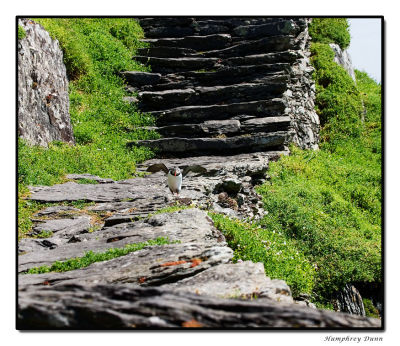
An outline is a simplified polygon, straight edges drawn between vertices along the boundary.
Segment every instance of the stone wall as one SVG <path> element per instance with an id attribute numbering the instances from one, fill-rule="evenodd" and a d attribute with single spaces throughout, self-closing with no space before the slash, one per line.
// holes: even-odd
<path id="1" fill-rule="evenodd" d="M 53 40 L 48 33 L 42 26 L 29 19 L 20 19 L 18 24 L 22 26 L 26 33 L 26 37 L 18 41 L 18 135 L 32 144 L 46 146 L 52 141 L 58 140 L 74 144 L 74 138 L 70 120 L 69 109 L 68 82 L 66 68 L 63 62 L 63 54 L 57 40 Z"/>

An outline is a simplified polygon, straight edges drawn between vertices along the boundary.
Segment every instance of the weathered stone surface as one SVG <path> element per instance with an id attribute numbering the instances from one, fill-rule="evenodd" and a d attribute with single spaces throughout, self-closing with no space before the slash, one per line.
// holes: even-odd
<path id="1" fill-rule="evenodd" d="M 143 249 L 108 261 L 96 262 L 85 268 L 61 273 L 29 274 L 21 274 L 19 277 L 19 287 L 21 288 L 27 285 L 43 285 L 43 282 L 48 282 L 52 285 L 56 285 L 69 282 L 77 282 L 89 284 L 106 283 L 112 284 L 129 283 L 145 286 L 158 286 L 167 283 L 171 283 L 196 274 L 218 264 L 228 263 L 231 259 L 233 255 L 233 251 L 227 246 L 209 245 L 202 243 L 184 243 L 159 246 L 150 246 Z M 27 255 L 22 255 L 20 259 L 24 259 Z"/>
<path id="2" fill-rule="evenodd" d="M 40 223 L 33 228 L 33 233 L 38 234 L 43 231 L 57 233 L 57 237 L 62 237 L 64 238 L 79 234 L 88 232 L 88 231 L 91 226 L 90 217 L 86 216 L 81 216 L 74 218 L 62 219 L 46 220 Z"/>
<path id="3" fill-rule="evenodd" d="M 364 316 L 366 315 L 364 306 L 361 295 L 357 289 L 352 285 L 348 284 L 337 294 L 336 305 L 338 310 L 344 312 L 357 315 Z"/>
<path id="4" fill-rule="evenodd" d="M 161 78 L 161 74 L 157 73 L 144 72 L 138 71 L 124 71 L 120 73 L 124 78 L 125 78 L 127 82 L 134 86 L 140 87 L 141 86 L 151 84 L 157 84 Z"/>
<path id="5" fill-rule="evenodd" d="M 339 329 L 348 328 L 381 328 L 380 320 L 346 314 L 314 309 L 288 304 L 279 303 L 264 299 L 249 301 L 217 298 L 159 288 L 136 288 L 129 285 L 99 285 L 91 286 L 78 284 L 62 285 L 46 288 L 28 287 L 19 291 L 17 325 L 18 329 L 46 329 L 61 328 L 74 329 L 171 328 L 192 327 L 237 329 L 238 328 L 331 328 Z"/>
<path id="6" fill-rule="evenodd" d="M 63 62 L 63 54 L 57 40 L 53 40 L 44 28 L 30 19 L 19 19 L 17 23 L 23 27 L 26 33 L 26 37 L 18 41 L 18 135 L 32 144 L 46 146 L 51 142 L 56 140 L 71 143 L 75 142 L 70 120 L 69 109 L 68 82 L 66 68 Z"/>
<path id="7" fill-rule="evenodd" d="M 183 153 L 209 153 L 232 152 L 244 151 L 250 152 L 266 150 L 268 148 L 280 148 L 285 142 L 287 134 L 284 130 L 271 133 L 258 133 L 252 136 L 240 136 L 224 138 L 181 138 L 177 137 L 171 138 L 165 138 L 154 140 L 144 140 L 128 143 L 128 145 L 138 145 L 156 149 L 160 152 L 165 153 L 173 153 L 176 155 Z"/>
<path id="8" fill-rule="evenodd" d="M 264 116 L 277 116 L 282 114 L 286 108 L 283 100 L 278 98 L 273 98 L 275 99 L 232 103 L 212 105 L 187 106 L 177 107 L 172 109 L 154 112 L 152 112 L 157 118 L 157 124 L 161 125 L 173 123 L 195 123 L 207 120 L 219 120 L 233 118 L 237 114 L 242 114 Z"/>
<path id="9" fill-rule="evenodd" d="M 265 133 L 277 131 L 286 131 L 287 135 L 283 146 L 293 142 L 302 148 L 318 149 L 319 131 L 319 120 L 314 108 L 315 86 L 312 80 L 312 69 L 310 63 L 308 24 L 310 20 L 306 18 L 259 18 L 203 17 L 190 19 L 190 23 L 175 26 L 162 19 L 163 24 L 155 25 L 156 19 L 152 19 L 152 24 L 143 29 L 153 38 L 146 40 L 152 46 L 140 59 L 162 74 L 161 82 L 141 87 L 139 107 L 144 111 L 151 112 L 156 118 L 161 134 L 168 137 L 163 141 L 154 141 L 154 148 L 158 144 L 163 145 L 160 149 L 164 151 L 165 143 L 173 142 L 175 137 L 190 137 L 185 134 L 192 130 L 193 141 L 210 136 L 212 132 L 206 132 L 204 127 L 194 125 L 209 120 L 241 120 L 240 132 L 232 132 L 232 127 L 227 127 L 225 132 L 216 134 L 229 137 L 237 133 L 253 136 L 253 133 Z M 271 102 L 255 109 L 250 105 L 239 107 L 235 105 L 276 98 L 281 100 L 283 107 Z M 165 38 L 163 34 L 177 30 L 183 35 L 184 27 L 197 33 L 193 36 L 173 37 Z M 286 116 L 285 120 L 248 122 L 249 126 L 245 126 L 241 121 L 250 120 L 256 117 L 264 118 L 272 116 Z M 200 33 L 207 31 L 217 32 L 219 34 L 204 36 Z M 269 150 L 264 147 L 254 150 Z M 222 46 L 215 47 L 218 41 Z"/>
<path id="10" fill-rule="evenodd" d="M 149 47 L 145 48 L 141 48 L 137 50 L 138 55 L 143 56 L 155 57 L 162 58 L 173 58 L 177 57 L 196 56 L 197 54 L 196 50 L 192 49 L 175 47 Z"/>
<path id="11" fill-rule="evenodd" d="M 259 25 L 250 25 L 246 26 L 246 25 L 235 27 L 234 31 L 238 36 L 243 37 L 247 39 L 253 39 L 262 37 L 279 35 L 286 34 L 294 34 L 297 28 L 294 22 L 290 20 L 285 20 L 279 22 L 263 24 Z"/>
<path id="12" fill-rule="evenodd" d="M 331 47 L 335 54 L 334 60 L 335 62 L 343 67 L 355 82 L 356 78 L 350 55 L 348 51 L 346 50 L 342 50 L 339 45 L 335 44 L 336 43 L 332 43 L 328 45 Z"/>
<path id="13" fill-rule="evenodd" d="M 187 57 L 171 58 L 164 58 L 141 56 L 135 56 L 134 59 L 140 62 L 149 64 L 152 66 L 152 70 L 155 71 L 160 67 L 164 67 L 168 68 L 179 69 L 180 71 L 185 70 L 192 70 L 206 68 L 212 68 L 216 66 L 218 59 L 216 58 Z"/>
<path id="14" fill-rule="evenodd" d="M 78 181 L 82 179 L 94 180 L 95 181 L 98 183 L 103 183 L 101 184 L 107 183 L 111 183 L 115 182 L 111 179 L 107 178 L 102 178 L 94 175 L 88 174 L 69 174 L 65 177 L 68 179 L 74 180 L 78 180 Z"/>
<path id="15" fill-rule="evenodd" d="M 214 34 L 216 35 L 196 36 L 188 36 L 181 38 L 170 38 L 150 39 L 146 39 L 142 41 L 149 43 L 152 47 L 176 47 L 194 49 L 200 51 L 202 50 L 219 49 L 227 47 L 231 44 L 231 36 L 228 34 Z"/>
<path id="16" fill-rule="evenodd" d="M 51 217 L 57 216 L 61 214 L 63 215 L 68 214 L 74 214 L 79 211 L 79 209 L 69 206 L 52 206 L 54 207 L 49 207 L 39 211 L 34 215 L 39 217 L 44 216 L 53 216 Z"/>
<path id="17" fill-rule="evenodd" d="M 283 280 L 272 280 L 265 275 L 263 263 L 254 263 L 246 260 L 245 262 L 233 264 L 222 264 L 209 269 L 189 278 L 184 279 L 172 284 L 162 286 L 175 292 L 186 292 L 223 298 L 241 298 L 248 299 L 252 297 L 263 298 L 269 298 L 276 301 L 291 303 L 293 302 L 289 288 Z"/>

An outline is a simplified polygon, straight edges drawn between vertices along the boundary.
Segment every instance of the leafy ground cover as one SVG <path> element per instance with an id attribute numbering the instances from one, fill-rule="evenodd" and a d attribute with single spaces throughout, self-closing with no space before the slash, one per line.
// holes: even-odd
<path id="1" fill-rule="evenodd" d="M 381 101 L 381 87 L 364 72 L 356 71 L 356 84 L 342 67 L 333 62 L 334 53 L 327 43 L 333 41 L 343 46 L 342 38 L 348 35 L 337 33 L 346 29 L 344 24 L 330 18 L 314 20 L 310 30 L 313 37 L 311 61 L 315 68 L 316 93 L 316 109 L 322 121 L 320 151 L 301 150 L 292 146 L 291 155 L 271 164 L 269 173 L 272 178 L 257 190 L 263 197 L 264 204 L 268 214 L 261 223 L 272 223 L 279 226 L 279 231 L 294 242 L 295 246 L 303 252 L 308 261 L 315 263 L 313 298 L 318 303 L 328 307 L 333 294 L 347 283 L 358 282 L 380 282 L 381 278 Z M 326 33 L 335 31 L 335 35 Z"/>

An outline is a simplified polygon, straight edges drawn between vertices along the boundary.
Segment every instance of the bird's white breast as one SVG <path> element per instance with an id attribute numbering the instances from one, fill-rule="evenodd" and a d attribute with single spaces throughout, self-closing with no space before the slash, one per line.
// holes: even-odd
<path id="1" fill-rule="evenodd" d="M 168 175 L 168 185 L 170 189 L 174 192 L 180 192 L 182 183 L 182 174 L 180 174 L 177 176 L 171 175 L 169 172 Z"/>

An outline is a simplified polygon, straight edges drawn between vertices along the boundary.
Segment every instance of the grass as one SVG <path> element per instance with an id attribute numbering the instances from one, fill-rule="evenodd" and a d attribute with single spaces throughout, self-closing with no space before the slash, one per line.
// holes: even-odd
<path id="1" fill-rule="evenodd" d="M 209 216 L 213 219 L 215 227 L 223 233 L 229 245 L 234 251 L 234 262 L 240 259 L 244 261 L 249 260 L 256 262 L 263 262 L 266 275 L 274 279 L 276 278 L 285 280 L 292 290 L 292 295 L 295 297 L 302 293 L 311 293 L 314 285 L 314 275 L 315 271 L 313 265 L 296 246 L 295 242 L 285 235 L 278 227 L 264 224 L 262 228 L 260 225 L 252 225 L 240 220 L 227 217 L 220 214 L 209 212 Z"/>
<path id="2" fill-rule="evenodd" d="M 335 43 L 339 45 L 342 49 L 346 49 L 350 43 L 350 34 L 348 30 L 349 26 L 346 18 L 313 18 L 310 26 L 309 27 L 309 32 L 312 37 L 312 40 L 316 42 L 327 43 Z"/>
<path id="3" fill-rule="evenodd" d="M 26 37 L 26 33 L 24 29 L 21 25 L 18 25 L 18 40 L 20 40 Z"/>
<path id="4" fill-rule="evenodd" d="M 66 173 L 87 173 L 117 180 L 131 178 L 135 172 L 136 163 L 153 157 L 153 153 L 150 149 L 142 147 L 127 148 L 126 143 L 133 140 L 157 138 L 157 133 L 137 128 L 153 124 L 153 119 L 147 114 L 140 113 L 135 104 L 129 104 L 123 101 L 123 97 L 128 95 L 124 90 L 124 81 L 117 73 L 123 70 L 133 70 L 146 71 L 148 68 L 132 59 L 137 49 L 145 45 L 139 41 L 143 36 L 143 31 L 134 19 L 124 18 L 35 18 L 50 34 L 54 38 L 58 39 L 62 48 L 69 81 L 70 116 L 76 142 L 74 146 L 59 142 L 53 142 L 46 148 L 30 145 L 20 138 L 18 142 L 18 177 L 19 197 L 26 194 L 27 185 L 51 185 L 64 182 Z M 26 233 L 29 223 L 30 208 L 24 199 L 18 198 L 20 233 Z"/>
<path id="5" fill-rule="evenodd" d="M 353 81 L 342 67 L 333 62 L 334 53 L 327 43 L 333 40 L 337 43 L 348 34 L 337 32 L 345 29 L 346 25 L 330 19 L 314 19 L 310 29 L 314 42 L 311 47 L 311 61 L 316 69 L 314 75 L 316 83 L 316 109 L 322 121 L 320 151 L 301 150 L 292 146 L 290 156 L 281 158 L 280 162 L 271 162 L 269 172 L 270 180 L 258 189 L 263 198 L 264 206 L 268 213 L 261 223 L 274 227 L 287 238 L 292 240 L 294 247 L 301 250 L 308 261 L 316 265 L 313 288 L 313 299 L 321 306 L 329 306 L 332 298 L 346 283 L 363 282 L 380 282 L 381 278 L 381 110 L 381 87 L 364 72 L 356 71 L 357 84 Z M 327 26 L 338 25 L 330 30 L 336 35 L 326 34 Z"/>
<path id="6" fill-rule="evenodd" d="M 49 266 L 46 265 L 38 267 L 30 268 L 27 272 L 27 274 L 41 274 L 51 272 L 62 272 L 84 268 L 96 262 L 105 261 L 109 260 L 126 255 L 132 252 L 138 251 L 142 249 L 147 246 L 156 246 L 168 244 L 172 244 L 168 239 L 159 237 L 161 238 L 155 238 L 157 239 L 139 243 L 129 244 L 122 248 L 111 248 L 104 252 L 98 252 L 88 251 L 81 257 L 72 258 L 65 261 L 57 261 Z"/>

